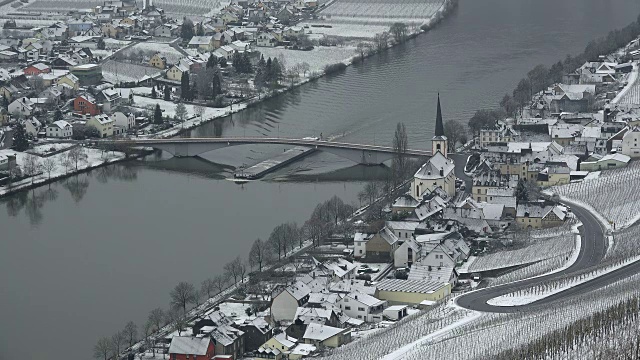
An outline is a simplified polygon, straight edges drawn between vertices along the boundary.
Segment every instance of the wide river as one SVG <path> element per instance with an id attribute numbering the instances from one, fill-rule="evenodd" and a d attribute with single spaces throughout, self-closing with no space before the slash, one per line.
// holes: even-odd
<path id="1" fill-rule="evenodd" d="M 142 324 L 151 308 L 168 308 L 170 289 L 181 280 L 196 284 L 221 271 L 224 264 L 239 255 L 245 257 L 255 237 L 267 238 L 273 226 L 286 221 L 304 222 L 316 204 L 336 195 L 354 204 L 363 182 L 384 169 L 360 167 L 329 155 L 317 154 L 269 176 L 267 180 L 238 185 L 223 179 L 232 173 L 230 166 L 249 165 L 283 150 L 279 147 L 243 147 L 207 153 L 204 159 L 153 159 L 124 166 L 110 167 L 3 200 L 0 219 L 0 359 L 91 359 L 93 345 L 99 337 L 112 335 L 130 320 Z M 459 8 L 431 32 L 336 76 L 328 77 L 222 121 L 194 130 L 193 136 L 323 136 L 341 136 L 344 141 L 390 144 L 397 121 L 407 124 L 411 148 L 427 148 L 434 128 L 436 93 L 441 92 L 444 118 L 466 121 L 477 108 L 494 106 L 536 63 L 548 64 L 581 51 L 589 40 L 634 21 L 640 12 L 638 0 L 460 0 Z"/>

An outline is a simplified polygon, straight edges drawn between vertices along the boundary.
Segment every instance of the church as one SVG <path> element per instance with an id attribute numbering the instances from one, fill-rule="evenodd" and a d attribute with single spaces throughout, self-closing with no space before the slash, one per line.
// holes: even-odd
<path id="1" fill-rule="evenodd" d="M 455 172 L 454 174 L 455 165 L 453 160 L 448 158 L 448 143 L 447 138 L 444 134 L 444 130 L 440 100 L 439 94 L 438 96 L 435 134 L 431 141 L 432 147 L 432 156 L 415 174 L 411 184 L 411 196 L 416 200 L 420 201 L 424 195 L 428 194 L 436 188 L 439 187 L 452 197 L 455 195 Z"/>

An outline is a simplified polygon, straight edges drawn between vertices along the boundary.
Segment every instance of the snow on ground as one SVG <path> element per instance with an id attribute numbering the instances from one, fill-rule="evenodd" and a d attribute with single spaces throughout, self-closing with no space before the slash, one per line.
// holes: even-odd
<path id="1" fill-rule="evenodd" d="M 628 190 L 640 188 L 640 161 L 633 161 L 625 168 L 603 171 L 598 178 L 560 186 L 552 187 L 550 191 L 570 200 L 586 204 L 594 209 L 605 218 L 607 223 L 612 222 L 615 229 L 627 227 L 636 222 L 640 216 L 640 192 Z"/>
<path id="2" fill-rule="evenodd" d="M 156 104 L 159 104 L 165 117 L 175 117 L 175 111 L 177 104 L 171 101 L 166 101 L 162 99 L 156 99 L 135 95 L 134 96 L 134 102 L 133 107 L 154 111 Z M 202 117 L 205 120 L 225 116 L 230 114 L 230 107 L 218 108 L 206 107 Z M 189 117 L 194 116 L 195 114 L 195 105 L 189 104 L 185 104 Z M 246 107 L 244 104 L 234 104 L 233 107 L 234 110 Z M 196 121 L 200 121 L 200 117 L 192 120 Z M 186 128 L 186 121 L 185 126 Z"/>
<path id="3" fill-rule="evenodd" d="M 519 306 L 532 303 L 539 300 L 543 299 L 599 277 L 614 271 L 639 260 L 640 257 L 636 257 L 625 260 L 617 264 L 594 270 L 586 274 L 563 279 L 550 284 L 547 283 L 522 290 L 494 298 L 487 301 L 488 304 L 498 306 Z"/>
<path id="4" fill-rule="evenodd" d="M 302 25 L 315 25 L 309 28 L 314 33 L 321 33 L 331 36 L 337 36 L 357 38 L 372 38 L 377 34 L 388 30 L 393 23 L 400 22 L 407 24 L 412 29 L 430 21 L 443 6 L 444 1 L 440 0 L 417 1 L 413 0 L 384 0 L 380 1 L 368 0 L 363 1 L 357 0 L 336 0 L 318 13 L 320 20 L 314 20 Z M 319 28 L 317 25 L 325 25 Z"/>
<path id="5" fill-rule="evenodd" d="M 68 149 L 74 146 L 76 144 L 66 143 L 51 143 L 49 144 L 43 144 L 34 146 L 32 149 L 27 150 L 27 152 L 36 155 L 42 156 L 52 152 L 59 151 L 64 149 Z"/>
<path id="6" fill-rule="evenodd" d="M 610 102 L 614 104 L 620 103 L 623 104 L 633 104 L 640 105 L 640 83 L 638 80 L 638 64 L 634 62 L 633 67 L 633 71 L 629 75 L 627 82 L 627 86 L 619 92 L 615 98 Z"/>
<path id="7" fill-rule="evenodd" d="M 36 10 L 53 11 L 59 11 L 62 9 L 70 9 L 81 10 L 90 9 L 98 5 L 103 5 L 103 0 L 54 0 L 56 1 L 48 0 L 31 0 L 28 5 L 25 6 L 21 9 L 25 10 L 36 11 Z"/>
<path id="8" fill-rule="evenodd" d="M 86 159 L 79 161 L 78 166 L 78 170 L 82 170 L 96 167 L 105 163 L 114 162 L 123 159 L 125 155 L 119 152 L 104 152 L 98 149 L 88 148 L 84 148 Z M 24 188 L 34 184 L 45 183 L 49 178 L 49 174 L 45 172 L 32 178 L 27 178 L 12 184 L 11 188 L 0 186 L 0 195 L 6 194 L 9 190 L 13 191 L 17 189 Z M 56 165 L 51 174 L 51 179 L 64 177 L 75 170 L 75 164 L 65 168 L 62 164 L 62 159 L 68 155 L 68 151 L 47 157 L 47 159 L 52 159 Z M 17 163 L 24 171 L 24 166 L 25 160 L 29 154 L 23 152 L 19 152 L 11 150 L 0 150 L 1 154 L 15 154 Z M 31 155 L 37 157 L 41 165 L 45 158 L 35 155 Z"/>
<path id="9" fill-rule="evenodd" d="M 166 43 L 150 42 L 141 42 L 124 50 L 123 49 L 123 54 L 127 55 L 132 53 L 136 53 L 141 51 L 147 53 L 150 57 L 157 52 L 159 52 L 161 56 L 167 58 L 168 63 L 174 64 L 178 62 L 178 61 L 185 56 L 179 51 Z"/>
<path id="10" fill-rule="evenodd" d="M 279 47 L 271 48 L 261 47 L 256 49 L 266 58 L 276 58 L 282 54 L 286 61 L 286 66 L 288 67 L 305 62 L 309 64 L 312 72 L 322 71 L 326 65 L 334 64 L 340 62 L 348 62 L 355 54 L 355 46 L 343 46 L 327 47 L 319 46 L 310 51 L 292 50 Z"/>
<path id="11" fill-rule="evenodd" d="M 103 77 L 105 80 L 115 84 L 122 82 L 136 82 L 143 78 L 145 75 L 151 76 L 160 73 L 161 70 L 153 67 L 119 62 L 112 60 L 108 60 L 102 65 Z"/>
<path id="12" fill-rule="evenodd" d="M 479 272 L 516 266 L 540 261 L 552 258 L 565 258 L 571 254 L 575 247 L 575 240 L 574 235 L 570 230 L 571 224 L 565 224 L 564 226 L 552 229 L 538 230 L 531 231 L 530 234 L 522 233 L 521 236 L 530 237 L 531 244 L 522 248 L 516 250 L 498 251 L 497 252 L 476 257 L 474 261 L 468 267 L 468 272 Z"/>

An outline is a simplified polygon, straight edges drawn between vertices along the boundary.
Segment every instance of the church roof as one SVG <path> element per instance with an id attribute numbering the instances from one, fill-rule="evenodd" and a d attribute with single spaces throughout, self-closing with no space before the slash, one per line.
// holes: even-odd
<path id="1" fill-rule="evenodd" d="M 447 176 L 454 170 L 455 166 L 452 160 L 446 158 L 441 152 L 437 152 L 415 173 L 414 177 L 417 178 L 426 180 L 437 179 L 443 178 Z M 440 175 L 440 170 L 443 170 L 443 175 Z"/>

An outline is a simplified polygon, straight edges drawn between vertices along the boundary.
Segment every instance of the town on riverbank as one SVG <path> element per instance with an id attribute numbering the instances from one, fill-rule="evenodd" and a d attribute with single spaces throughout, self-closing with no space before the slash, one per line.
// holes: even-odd
<path id="1" fill-rule="evenodd" d="M 81 147 L 73 157 L 74 167 L 64 166 L 74 144 L 61 145 L 60 140 L 71 139 L 75 140 L 138 137 L 165 138 L 174 136 L 208 121 L 227 116 L 255 103 L 327 74 L 343 70 L 348 65 L 401 43 L 432 27 L 455 5 L 454 1 L 436 1 L 410 11 L 412 17 L 389 21 L 383 19 L 394 10 L 379 8 L 380 13 L 344 21 L 333 15 L 358 11 L 345 4 L 307 1 L 253 4 L 248 2 L 230 3 L 204 17 L 179 17 L 150 2 L 139 5 L 134 1 L 106 1 L 101 5 L 78 11 L 54 11 L 47 2 L 35 0 L 28 3 L 11 1 L 0 8 L 4 22 L 0 44 L 0 77 L 2 104 L 0 120 L 0 152 L 4 148 L 2 166 L 7 174 L 0 179 L 0 195 L 24 189 L 26 183 L 35 184 L 45 182 L 41 149 L 55 153 L 55 159 L 47 162 L 46 181 L 125 158 L 122 149 L 114 149 L 107 159 L 104 149 Z M 367 26 L 360 23 L 368 18 L 376 25 Z"/>
<path id="2" fill-rule="evenodd" d="M 472 290 L 517 281 L 566 268 L 575 261 L 582 245 L 577 229 L 580 223 L 574 211 L 582 207 L 594 213 L 616 239 L 600 267 L 490 299 L 490 306 L 523 306 L 625 266 L 639 255 L 635 249 L 638 195 L 628 192 L 638 180 L 637 172 L 634 115 L 640 105 L 636 97 L 639 24 L 632 29 L 589 47 L 592 51 L 550 67 L 536 67 L 501 104 L 502 109 L 479 110 L 466 126 L 459 120 L 446 121 L 439 100 L 430 158 L 426 162 L 410 160 L 402 151 L 407 149 L 406 134 L 400 123 L 396 132 L 392 176 L 383 182 L 370 181 L 358 196 L 363 206 L 358 209 L 335 198 L 319 205 L 310 219 L 301 226 L 289 222 L 275 228 L 267 240 L 256 240 L 248 257 L 229 260 L 224 272 L 195 285 L 185 280 L 171 290 L 171 309 L 151 309 L 147 322 L 138 327 L 133 321 L 112 336 L 96 341 L 95 358 L 164 358 L 273 359 L 315 357 L 338 359 L 471 357 L 522 358 L 502 350 L 516 348 L 526 355 L 532 341 L 558 328 L 594 318 L 638 294 L 611 290 L 589 299 L 589 307 L 577 313 L 565 310 L 582 302 L 566 303 L 543 316 L 486 317 L 451 304 L 452 297 Z M 46 135 L 33 142 L 26 136 L 27 150 L 5 152 L 10 186 L 31 184 L 85 168 L 124 159 L 132 150 L 128 147 L 89 148 L 70 143 L 45 141 Z M 221 108 L 206 106 L 172 89 L 173 122 L 164 131 L 125 111 L 86 116 L 66 129 L 71 137 L 79 125 L 98 129 L 100 136 L 168 136 L 205 119 L 202 114 L 188 121 L 179 117 L 181 105 L 196 112 L 238 109 L 242 104 L 229 104 Z M 22 117 L 11 119 L 11 146 L 25 143 L 20 126 L 29 127 Z M 515 321 L 529 325 L 513 344 L 501 344 L 508 334 L 513 337 Z M 110 120 L 124 117 L 132 126 L 108 135 Z M 578 350 L 557 344 L 553 351 L 571 352 L 575 358 L 585 358 Z M 109 88 L 128 99 L 126 87 Z M 138 94 L 134 93 L 129 108 L 139 106 Z M 481 335 L 460 336 L 469 327 Z M 158 97 L 159 88 L 153 84 L 148 95 Z M 197 89 L 198 75 L 188 87 Z M 588 334 L 600 340 L 600 333 Z"/>

